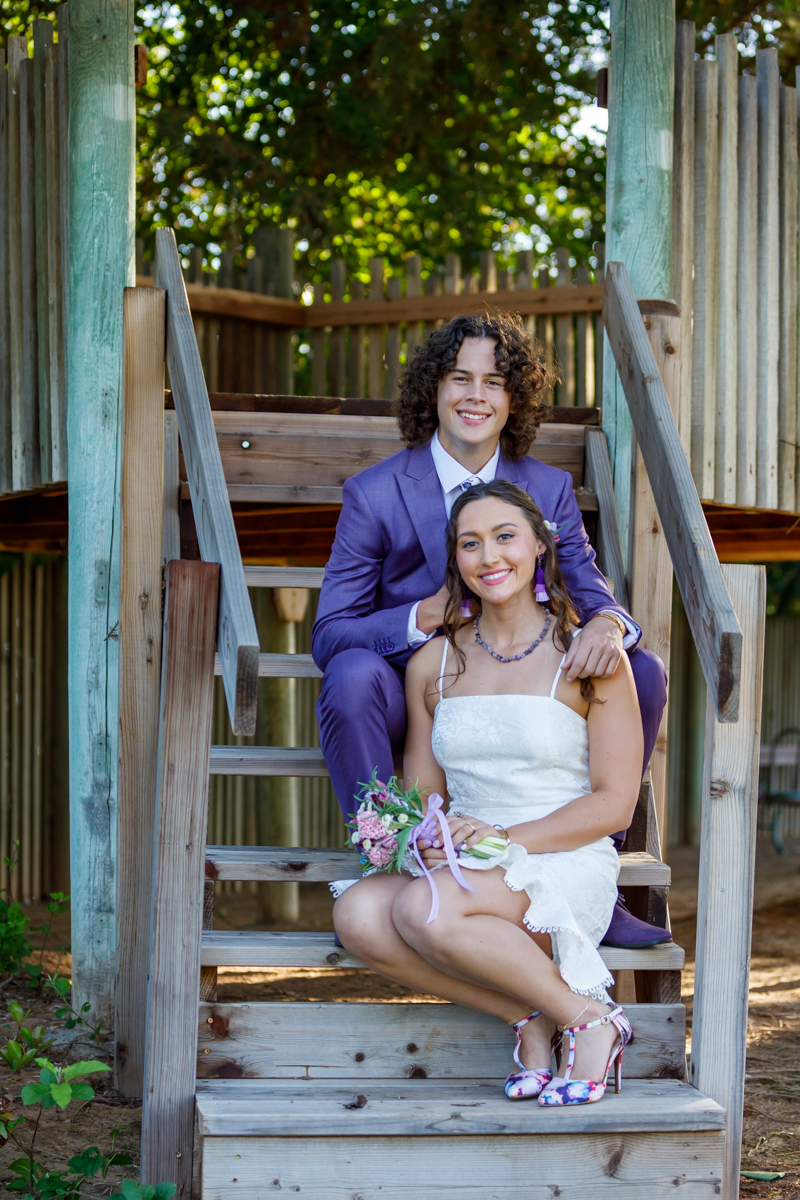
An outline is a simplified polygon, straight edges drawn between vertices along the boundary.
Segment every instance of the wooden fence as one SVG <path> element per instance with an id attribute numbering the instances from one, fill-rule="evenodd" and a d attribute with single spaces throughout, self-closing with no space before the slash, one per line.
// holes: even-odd
<path id="1" fill-rule="evenodd" d="M 68 6 L 58 7 L 58 23 L 43 19 L 33 21 L 30 37 L 12 36 L 0 53 L 0 493 L 28 490 L 67 478 L 66 403 L 66 345 L 64 335 L 67 304 L 67 129 L 68 95 L 67 52 Z"/>
<path id="2" fill-rule="evenodd" d="M 795 512 L 800 509 L 800 472 L 797 465 L 800 398 L 798 363 L 798 88 L 780 84 L 777 49 L 758 50 L 755 58 L 739 59 L 736 34 L 717 36 L 712 59 L 695 60 L 695 24 L 684 20 L 677 25 L 673 242 L 673 296 L 681 308 L 683 347 L 680 432 L 701 498 L 727 504 Z"/>

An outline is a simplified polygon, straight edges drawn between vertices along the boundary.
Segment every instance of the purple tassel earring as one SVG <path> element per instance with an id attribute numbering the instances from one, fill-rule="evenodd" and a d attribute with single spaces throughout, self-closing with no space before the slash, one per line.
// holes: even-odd
<path id="1" fill-rule="evenodd" d="M 539 603 L 548 603 L 550 599 L 547 589 L 543 566 L 543 553 L 539 557 L 534 579 L 534 588 L 535 600 Z"/>

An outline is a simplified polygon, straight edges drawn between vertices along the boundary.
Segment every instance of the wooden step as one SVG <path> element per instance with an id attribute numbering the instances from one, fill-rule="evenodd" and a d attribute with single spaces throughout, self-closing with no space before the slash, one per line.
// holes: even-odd
<path id="1" fill-rule="evenodd" d="M 210 774 L 217 775 L 272 776 L 297 777 L 326 777 L 328 773 L 321 750 L 314 748 L 235 746 L 211 746 Z"/>
<path id="2" fill-rule="evenodd" d="M 259 677 L 268 678 L 322 678 L 322 672 L 315 664 L 313 658 L 310 654 L 293 654 L 263 653 L 259 655 L 258 672 Z M 215 675 L 221 675 L 221 664 L 218 653 L 215 657 Z"/>
<path id="3" fill-rule="evenodd" d="M 197 1087 L 196 1107 L 201 1156 L 202 1200 L 258 1200 L 281 1191 L 314 1200 L 550 1200 L 555 1195 L 577 1200 L 642 1200 L 681 1193 L 682 1200 L 716 1200 L 722 1189 L 725 1110 L 689 1085 L 671 1080 L 630 1080 L 619 1095 L 608 1093 L 600 1103 L 576 1107 L 543 1109 L 536 1103 L 514 1103 L 506 1099 L 498 1079 L 465 1081 L 411 1080 L 405 1082 L 316 1080 L 312 1081 L 202 1080 Z"/>
<path id="4" fill-rule="evenodd" d="M 222 880 L 329 882 L 338 879 L 358 879 L 361 873 L 361 864 L 355 852 L 349 850 L 319 849 L 286 847 L 228 846 L 208 846 L 206 850 L 206 877 Z M 669 886 L 671 881 L 671 868 L 646 853 L 622 853 L 620 857 L 619 886 Z"/>
<path id="5" fill-rule="evenodd" d="M 514 1036 L 502 1020 L 454 1004 L 397 1002 L 359 1003 L 357 1008 L 343 1003 L 278 1002 L 200 1004 L 197 1067 L 198 1078 L 302 1079 L 350 1080 L 352 1085 L 373 1080 L 484 1078 L 503 1079 L 510 1069 Z M 635 1035 L 624 1056 L 626 1078 L 685 1079 L 685 1006 L 681 1004 L 626 1004 L 625 1011 Z"/>
<path id="6" fill-rule="evenodd" d="M 244 566 L 245 581 L 248 587 L 297 587 L 313 589 L 317 589 L 321 587 L 324 576 L 324 568 L 281 567 L 269 566 Z"/>
<path id="7" fill-rule="evenodd" d="M 364 968 L 365 964 L 335 943 L 333 934 L 328 932 L 297 932 L 223 931 L 209 930 L 202 933 L 201 964 L 205 966 L 290 967 L 321 969 L 328 967 L 345 968 Z M 676 971 L 683 969 L 685 958 L 683 949 L 671 941 L 659 946 L 636 950 L 600 946 L 602 959 L 611 971 L 634 970 Z"/>

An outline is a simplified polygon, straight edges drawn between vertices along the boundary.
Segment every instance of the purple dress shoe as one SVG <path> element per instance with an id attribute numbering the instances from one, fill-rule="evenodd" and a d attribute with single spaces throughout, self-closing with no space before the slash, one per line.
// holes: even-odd
<path id="1" fill-rule="evenodd" d="M 669 930 L 646 922 L 639 919 L 629 912 L 621 896 L 618 896 L 610 924 L 601 944 L 615 948 L 634 949 L 645 948 L 672 941 L 672 936 Z"/>

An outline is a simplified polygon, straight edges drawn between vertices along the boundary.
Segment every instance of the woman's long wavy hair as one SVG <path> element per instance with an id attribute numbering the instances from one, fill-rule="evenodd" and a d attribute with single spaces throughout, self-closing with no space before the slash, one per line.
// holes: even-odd
<path id="1" fill-rule="evenodd" d="M 519 317 L 501 313 L 496 315 L 466 315 L 456 317 L 440 328 L 431 332 L 423 344 L 417 348 L 403 375 L 396 410 L 401 436 L 409 447 L 428 445 L 439 423 L 437 409 L 439 384 L 455 366 L 458 353 L 465 338 L 492 339 L 495 343 L 495 363 L 498 371 L 504 376 L 510 397 L 509 417 L 500 437 L 502 450 L 509 459 L 516 461 L 526 456 L 548 409 L 544 399 L 546 390 L 554 384 L 555 377 L 547 367 L 542 349 L 531 342 Z"/>
<path id="2" fill-rule="evenodd" d="M 448 592 L 443 623 L 443 631 L 454 652 L 458 665 L 456 680 L 464 672 L 467 657 L 456 641 L 456 634 L 461 626 L 461 603 L 468 600 L 471 604 L 473 616 L 480 614 L 480 601 L 464 582 L 456 563 L 458 517 L 470 503 L 487 498 L 496 498 L 519 510 L 527 520 L 535 536 L 545 547 L 543 566 L 549 599 L 549 608 L 555 619 L 554 638 L 564 651 L 568 650 L 573 640 L 572 626 L 579 624 L 576 609 L 565 587 L 558 562 L 556 546 L 553 535 L 545 523 L 541 511 L 526 491 L 506 480 L 496 479 L 490 482 L 474 485 L 456 499 L 449 518 L 446 533 L 447 557 L 445 584 Z M 598 702 L 591 679 L 580 679 L 581 697 L 588 703 Z"/>

